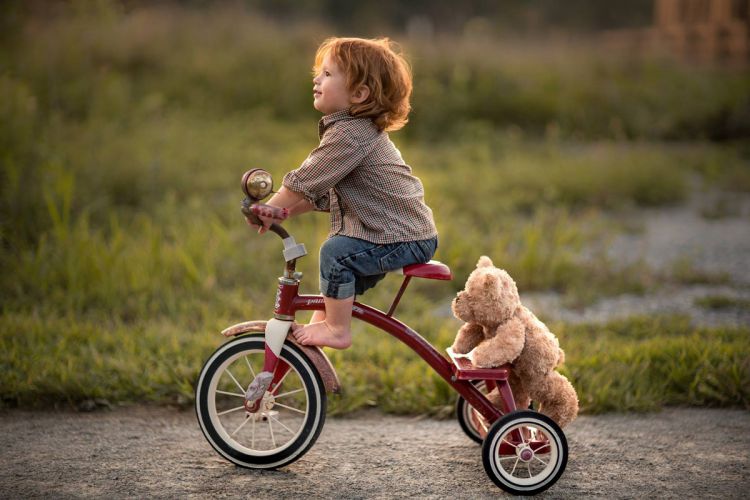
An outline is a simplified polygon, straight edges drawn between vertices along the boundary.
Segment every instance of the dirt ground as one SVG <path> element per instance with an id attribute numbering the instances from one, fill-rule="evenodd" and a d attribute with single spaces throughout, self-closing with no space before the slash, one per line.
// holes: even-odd
<path id="1" fill-rule="evenodd" d="M 492 498 L 506 495 L 487 478 L 482 465 L 480 447 L 463 434 L 456 421 L 386 416 L 373 411 L 341 419 L 329 418 L 317 443 L 298 461 L 278 471 L 253 471 L 235 467 L 218 456 L 202 436 L 193 412 L 162 408 L 135 407 L 90 413 L 1 411 L 0 498 L 129 498 L 133 497 L 354 498 L 430 497 L 435 498 Z M 740 410 L 672 409 L 653 414 L 581 416 L 565 430 L 571 450 L 567 468 L 561 479 L 541 496 L 556 498 L 600 497 L 605 498 L 746 498 L 750 489 L 750 412 Z"/>

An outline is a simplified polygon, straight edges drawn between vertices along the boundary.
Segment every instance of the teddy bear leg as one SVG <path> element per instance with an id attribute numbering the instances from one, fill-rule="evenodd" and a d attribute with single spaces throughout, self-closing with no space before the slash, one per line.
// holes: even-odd
<path id="1" fill-rule="evenodd" d="M 529 407 L 531 400 L 529 395 L 519 378 L 511 373 L 508 382 L 510 385 L 514 400 L 515 406 L 517 410 L 523 410 Z M 486 395 L 487 399 L 497 408 L 505 412 L 505 406 L 503 403 L 503 399 L 498 388 L 496 387 Z M 498 382 L 499 385 L 502 382 Z"/>
<path id="2" fill-rule="evenodd" d="M 481 325 L 470 323 L 466 323 L 459 329 L 451 349 L 458 354 L 465 354 L 471 351 L 484 338 L 483 329 Z"/>
<path id="3" fill-rule="evenodd" d="M 541 403 L 539 411 L 553 419 L 562 429 L 576 417 L 578 412 L 578 400 L 576 392 L 571 383 L 564 376 L 557 372 L 552 371 L 542 380 L 535 387 L 531 394 L 533 398 Z"/>
<path id="4" fill-rule="evenodd" d="M 508 381 L 512 390 L 517 410 L 523 410 L 527 409 L 531 403 L 531 398 L 527 389 L 524 385 L 520 377 L 511 371 Z"/>
<path id="5" fill-rule="evenodd" d="M 487 398 L 492 404 L 495 407 L 502 410 L 503 409 L 502 398 L 500 395 L 498 388 L 494 388 L 493 390 L 489 392 L 486 396 Z"/>

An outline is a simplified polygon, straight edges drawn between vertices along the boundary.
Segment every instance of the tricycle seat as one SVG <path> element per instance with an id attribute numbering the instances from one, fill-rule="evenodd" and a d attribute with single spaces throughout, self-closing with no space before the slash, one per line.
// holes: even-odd
<path id="1" fill-rule="evenodd" d="M 403 275 L 413 277 L 442 280 L 452 280 L 452 273 L 448 266 L 436 260 L 432 260 L 427 263 L 421 264 L 414 264 L 406 266 L 402 269 Z"/>

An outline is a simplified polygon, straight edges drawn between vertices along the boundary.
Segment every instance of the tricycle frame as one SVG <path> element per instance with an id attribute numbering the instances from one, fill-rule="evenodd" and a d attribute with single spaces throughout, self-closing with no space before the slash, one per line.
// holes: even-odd
<path id="1" fill-rule="evenodd" d="M 474 408 L 491 424 L 504 414 L 516 410 L 515 405 L 507 378 L 507 370 L 486 370 L 488 372 L 500 373 L 500 376 L 494 375 L 488 381 L 497 385 L 505 407 L 502 412 L 491 403 L 469 380 L 457 376 L 458 370 L 455 364 L 437 351 L 427 340 L 407 325 L 390 315 L 368 305 L 355 301 L 352 308 L 352 316 L 390 334 L 407 346 L 426 362 Z M 280 278 L 275 304 L 275 318 L 285 320 L 293 320 L 297 311 L 308 311 L 325 310 L 324 299 L 322 295 L 298 295 L 299 279 L 288 277 L 295 274 L 293 263 L 289 263 L 284 277 Z M 403 285 L 390 310 L 393 311 L 404 290 Z M 408 284 L 409 276 L 406 276 L 404 285 Z"/>

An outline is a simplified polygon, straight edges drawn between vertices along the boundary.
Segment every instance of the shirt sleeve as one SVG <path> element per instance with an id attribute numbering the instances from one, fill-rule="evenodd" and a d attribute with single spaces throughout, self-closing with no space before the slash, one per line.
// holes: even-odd
<path id="1" fill-rule="evenodd" d="M 325 195 L 324 195 L 317 200 L 314 204 L 316 211 L 330 212 L 330 193 Z"/>
<path id="2" fill-rule="evenodd" d="M 354 138 L 334 125 L 326 130 L 318 147 L 314 149 L 300 167 L 286 174 L 281 184 L 293 191 L 300 193 L 312 204 L 320 210 L 327 210 L 329 206 L 329 191 L 361 163 L 366 153 L 365 148 L 358 143 Z"/>

